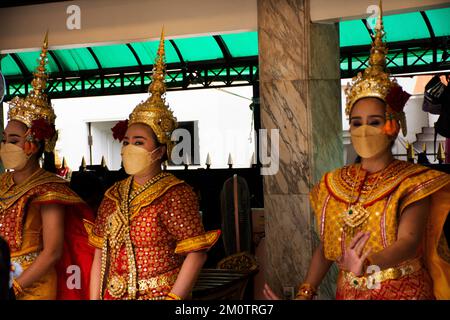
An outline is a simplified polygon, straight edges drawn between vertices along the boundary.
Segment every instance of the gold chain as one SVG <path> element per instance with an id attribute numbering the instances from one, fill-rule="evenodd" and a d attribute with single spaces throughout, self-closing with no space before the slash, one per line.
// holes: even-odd
<path id="1" fill-rule="evenodd" d="M 357 173 L 356 178 L 353 183 L 351 193 L 349 200 L 348 207 L 348 211 L 350 208 L 350 206 L 353 200 L 353 196 L 356 183 L 359 181 L 359 176 L 360 170 L 362 166 L 361 163 L 358 168 L 358 169 Z"/>
<path id="2" fill-rule="evenodd" d="M 360 165 L 358 169 L 357 175 L 352 187 L 351 195 L 348 204 L 347 211 L 344 212 L 342 216 L 346 226 L 351 228 L 352 234 L 355 228 L 357 228 L 367 220 L 370 214 L 370 212 L 364 206 L 360 200 L 362 190 L 364 186 L 366 179 L 364 180 L 357 198 L 352 205 L 354 190 L 356 185 L 359 180 L 359 175 L 362 165 Z M 370 198 L 370 197 L 377 186 L 379 181 L 381 177 L 385 175 L 384 172 L 389 165 L 382 169 L 377 178 L 369 191 L 363 200 L 365 201 Z"/>

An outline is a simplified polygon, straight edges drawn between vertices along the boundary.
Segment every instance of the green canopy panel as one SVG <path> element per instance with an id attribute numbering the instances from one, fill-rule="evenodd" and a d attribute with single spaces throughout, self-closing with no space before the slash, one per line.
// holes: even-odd
<path id="1" fill-rule="evenodd" d="M 51 50 L 48 56 L 48 65 L 47 70 L 51 73 L 64 73 L 75 74 L 80 71 L 104 69 L 126 68 L 152 65 L 156 58 L 159 41 L 154 41 L 89 47 L 85 48 L 63 49 Z M 224 60 L 231 55 L 231 59 L 258 55 L 257 32 L 247 32 L 245 33 L 229 34 L 221 36 L 205 36 L 189 38 L 183 38 L 165 41 L 166 64 L 172 64 L 218 60 Z M 15 54 L 19 61 L 13 59 L 11 54 L 5 55 L 1 62 L 1 70 L 5 76 L 23 76 L 20 66 L 21 63 L 30 75 L 38 65 L 39 51 L 35 52 L 24 52 Z M 225 44 L 222 48 L 220 44 Z"/>
<path id="2" fill-rule="evenodd" d="M 450 36 L 450 8 L 442 8 L 420 12 L 414 12 L 394 15 L 390 15 L 383 17 L 384 29 L 386 33 L 386 39 L 389 43 L 407 41 L 437 37 Z M 347 47 L 365 45 L 370 45 L 371 42 L 370 31 L 373 31 L 375 24 L 375 19 L 370 18 L 366 20 L 353 20 L 340 22 L 340 47 Z M 427 25 L 427 19 L 431 25 L 429 29 Z"/>
<path id="3" fill-rule="evenodd" d="M 153 64 L 156 58 L 157 50 L 159 45 L 159 41 L 154 41 L 150 42 L 146 42 L 132 43 L 131 46 L 134 49 L 142 64 L 149 65 Z M 166 63 L 180 63 L 180 59 L 175 49 L 170 41 L 166 41 L 165 46 Z"/>

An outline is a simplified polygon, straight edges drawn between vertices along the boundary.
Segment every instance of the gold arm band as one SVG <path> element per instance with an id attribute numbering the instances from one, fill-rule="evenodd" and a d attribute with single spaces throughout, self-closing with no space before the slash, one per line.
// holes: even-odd
<path id="1" fill-rule="evenodd" d="M 209 231 L 202 234 L 198 236 L 192 237 L 178 242 L 174 253 L 181 254 L 191 252 L 193 251 L 206 250 L 212 247 L 216 243 L 220 236 L 220 230 L 212 230 L 214 231 Z"/>
<path id="2" fill-rule="evenodd" d="M 16 280 L 17 279 L 13 279 L 12 284 L 12 285 L 16 298 L 20 297 L 23 293 L 24 291 L 22 287 L 20 285 Z"/>
<path id="3" fill-rule="evenodd" d="M 297 299 L 301 297 L 305 298 L 309 300 L 312 300 L 315 295 L 317 295 L 317 289 L 310 284 L 306 283 L 303 283 L 300 287 L 296 296 L 296 300 Z"/>
<path id="4" fill-rule="evenodd" d="M 165 300 L 182 300 L 182 298 L 174 293 L 172 292 L 168 293 L 168 294 Z"/>

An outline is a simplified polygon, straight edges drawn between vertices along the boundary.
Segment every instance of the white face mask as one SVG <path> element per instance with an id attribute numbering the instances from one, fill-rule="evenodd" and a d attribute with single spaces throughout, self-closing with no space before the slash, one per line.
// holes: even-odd
<path id="1" fill-rule="evenodd" d="M 351 136 L 352 144 L 357 154 L 363 158 L 370 158 L 380 153 L 384 150 L 388 148 L 391 142 L 386 134 L 383 133 L 381 129 L 368 125 L 363 125 L 351 131 Z"/>
<path id="2" fill-rule="evenodd" d="M 1 143 L 0 155 L 3 165 L 5 169 L 9 169 L 20 170 L 24 168 L 30 156 L 27 156 L 22 148 L 14 144 L 8 143 Z"/>
<path id="3" fill-rule="evenodd" d="M 137 176 L 141 175 L 147 171 L 151 165 L 160 158 L 153 158 L 153 155 L 159 148 L 154 149 L 153 151 L 149 152 L 143 148 L 133 145 L 128 145 L 123 147 L 121 152 L 123 164 L 125 170 L 127 174 Z"/>

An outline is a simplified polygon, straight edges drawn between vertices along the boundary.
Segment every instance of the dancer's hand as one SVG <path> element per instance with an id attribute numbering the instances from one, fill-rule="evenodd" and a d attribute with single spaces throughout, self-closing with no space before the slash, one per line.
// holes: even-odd
<path id="1" fill-rule="evenodd" d="M 370 232 L 365 233 L 359 232 L 352 240 L 346 250 L 344 254 L 338 259 L 337 263 L 340 269 L 351 272 L 358 276 L 362 275 L 364 263 L 367 258 L 371 252 L 371 248 L 363 252 L 365 246 L 370 237 Z"/>
<path id="2" fill-rule="evenodd" d="M 265 284 L 263 292 L 264 295 L 267 300 L 283 300 L 275 294 L 268 285 L 269 284 Z"/>

